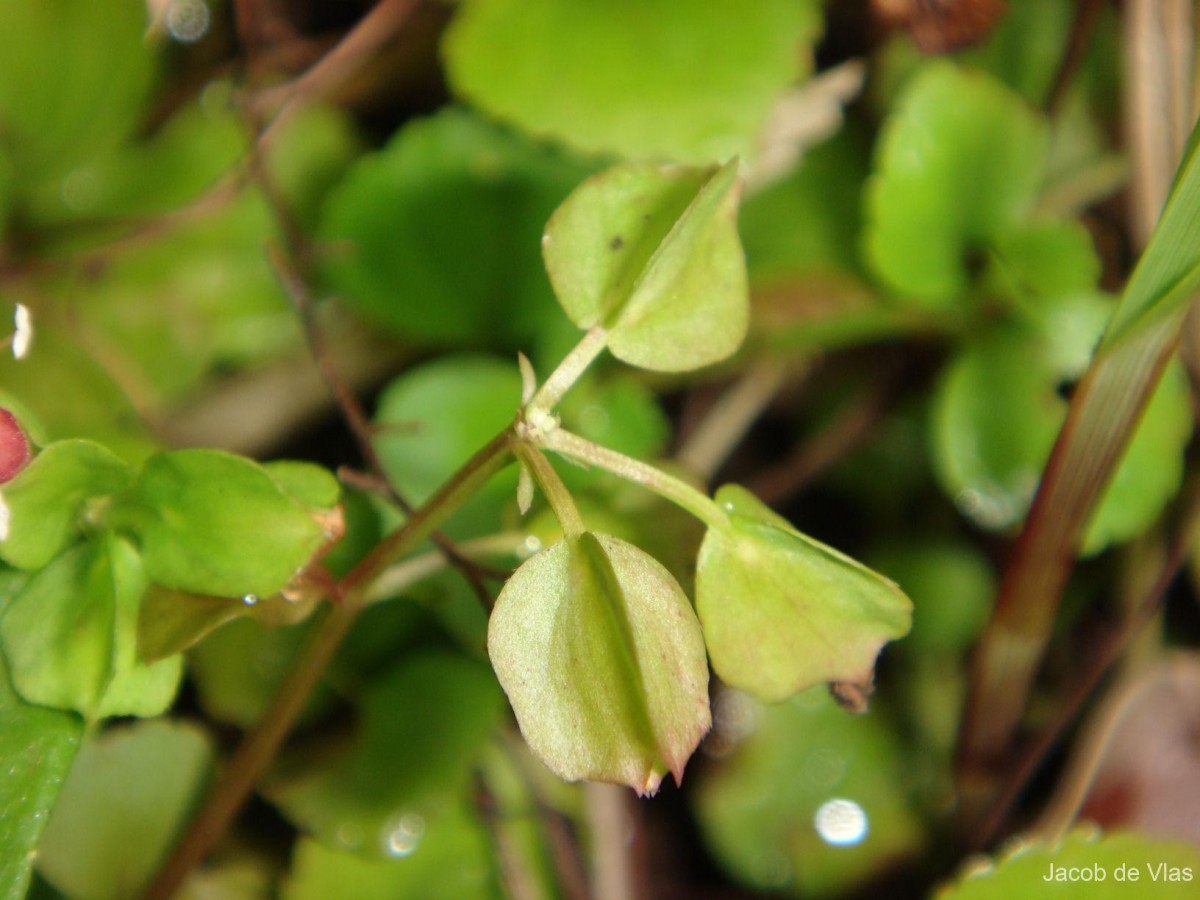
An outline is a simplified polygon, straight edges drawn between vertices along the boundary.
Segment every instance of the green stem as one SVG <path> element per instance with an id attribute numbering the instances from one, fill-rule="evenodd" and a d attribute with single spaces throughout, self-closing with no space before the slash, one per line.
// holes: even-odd
<path id="1" fill-rule="evenodd" d="M 653 466 L 596 444 L 558 427 L 542 435 L 537 439 L 541 447 L 583 463 L 597 466 L 625 479 L 641 485 L 679 506 L 711 527 L 725 527 L 728 523 L 728 517 L 718 504 L 704 493 L 681 479 L 672 476 Z"/>
<path id="2" fill-rule="evenodd" d="M 510 461 L 514 435 L 510 427 L 490 441 L 400 527 L 377 545 L 338 585 L 337 594 L 301 655 L 287 675 L 262 718 L 240 744 L 199 812 L 145 893 L 144 900 L 166 900 L 174 896 L 193 867 L 201 862 L 230 826 L 253 789 L 287 737 L 311 693 L 370 596 L 372 585 L 389 567 L 425 539 L 498 470 Z"/>
<path id="3" fill-rule="evenodd" d="M 541 488 L 554 514 L 566 536 L 573 537 L 581 534 L 586 530 L 579 512 L 569 491 L 546 457 L 538 449 L 522 442 L 516 445 L 514 450 L 520 460 L 529 470 Z"/>
<path id="4" fill-rule="evenodd" d="M 406 555 L 435 530 L 492 476 L 510 462 L 515 439 L 510 427 L 497 435 L 465 464 L 424 504 L 409 517 L 401 528 L 386 537 L 344 577 L 340 584 L 343 603 L 351 606 L 361 604 L 371 585 L 386 569 Z"/>
<path id="5" fill-rule="evenodd" d="M 529 402 L 526 409 L 546 412 L 551 411 L 606 347 L 608 334 L 602 326 L 595 326 L 588 331 L 577 345 L 564 358 Z"/>

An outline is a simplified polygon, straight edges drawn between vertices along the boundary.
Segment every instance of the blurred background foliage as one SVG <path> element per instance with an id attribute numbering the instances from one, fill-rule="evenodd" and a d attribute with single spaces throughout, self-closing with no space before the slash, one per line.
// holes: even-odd
<path id="1" fill-rule="evenodd" d="M 733 360 L 694 375 L 642 374 L 608 360 L 575 389 L 562 408 L 571 430 L 637 457 L 664 459 L 700 481 L 741 481 L 803 529 L 894 577 L 915 601 L 914 632 L 884 653 L 869 714 L 851 717 L 820 691 L 769 707 L 714 682 L 714 728 L 683 782 L 650 801 L 606 800 L 555 780 L 525 750 L 483 651 L 487 616 L 461 576 L 436 572 L 364 613 L 253 802 L 183 897 L 584 897 L 615 864 L 630 865 L 639 897 L 921 896 L 954 878 L 969 843 L 956 822 L 955 749 L 971 647 L 987 620 L 1010 542 L 1021 526 L 1069 403 L 1144 239 L 1130 223 L 1130 20 L 1139 4 L 1057 0 L 943 2 L 436 0 L 5 0 L 0 7 L 0 309 L 31 309 L 36 341 L 26 359 L 0 358 L 0 404 L 16 413 L 36 443 L 91 437 L 134 466 L 160 447 L 201 446 L 350 467 L 362 464 L 312 360 L 303 316 L 311 316 L 325 360 L 369 407 L 381 467 L 406 499 L 418 503 L 511 418 L 520 401 L 519 350 L 546 374 L 578 335 L 554 302 L 539 250 L 545 221 L 580 179 L 621 158 L 709 163 L 740 155 L 746 180 L 740 219 L 753 297 L 750 340 Z M 238 733 L 258 720 L 312 625 L 303 604 L 176 601 L 150 593 L 140 613 L 140 653 L 165 660 L 190 643 L 178 696 L 165 717 L 92 724 L 17 696 L 13 647 L 54 609 L 5 616 L 9 667 L 0 666 L 0 743 L 31 763 L 0 781 L 0 895 L 25 897 L 30 848 L 38 847 L 30 897 L 125 898 L 143 889 Z M 974 870 L 953 896 L 1033 894 L 1048 856 L 1067 865 L 1159 864 L 1197 872 L 1197 614 L 1191 589 L 1179 582 L 1124 663 L 1013 807 L 1001 831 L 1057 836 L 1075 815 L 1136 834 L 1095 843 L 1084 837 Z M 1027 724 L 1029 735 L 1048 725 L 1087 655 L 1152 582 L 1181 511 L 1193 424 L 1194 345 L 1186 334 L 1091 525 Z M 589 522 L 651 551 L 688 587 L 700 529 L 660 501 L 596 471 L 562 470 Z M 556 536 L 545 509 L 520 519 L 509 472 L 480 492 L 446 530 L 456 541 L 490 540 L 500 572 Z M 343 572 L 399 519 L 396 510 L 353 478 L 342 489 L 348 533 L 328 563 Z M 53 698 L 71 693 L 78 648 L 67 647 L 39 682 Z M 1158 683 L 1160 716 L 1140 718 L 1134 750 L 1126 711 Z M 26 577 L 0 566 L 0 615 Z M 182 639 L 147 611 L 187 607 Z"/>

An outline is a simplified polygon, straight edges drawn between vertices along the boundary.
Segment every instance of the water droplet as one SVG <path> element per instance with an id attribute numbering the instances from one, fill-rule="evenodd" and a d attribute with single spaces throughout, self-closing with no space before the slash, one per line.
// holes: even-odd
<path id="1" fill-rule="evenodd" d="M 532 534 L 525 537 L 519 549 L 519 555 L 523 558 L 527 558 L 539 552 L 542 548 L 542 540 L 537 536 Z"/>
<path id="2" fill-rule="evenodd" d="M 814 817 L 814 826 L 821 838 L 829 844 L 835 846 L 851 846 L 859 843 L 866 837 L 868 830 L 868 820 L 865 812 L 860 805 L 851 800 L 836 798 L 828 801 L 819 808 Z"/>
<path id="3" fill-rule="evenodd" d="M 421 815 L 414 813 L 406 813 L 399 818 L 394 827 L 388 831 L 385 842 L 387 853 L 394 857 L 406 857 L 414 852 L 425 833 L 425 820 Z"/>
<path id="4" fill-rule="evenodd" d="M 210 12 L 204 0 L 171 0 L 164 17 L 164 24 L 167 30 L 174 39 L 182 43 L 193 43 L 199 40 L 207 33 L 210 23 Z"/>
<path id="5" fill-rule="evenodd" d="M 735 511 L 735 506 L 731 501 L 727 501 L 721 504 L 721 505 L 724 510 L 731 513 Z"/>
<path id="6" fill-rule="evenodd" d="M 259 599 L 257 595 L 252 593 L 247 593 L 242 599 L 244 604 L 248 606 L 253 606 L 258 603 Z"/>

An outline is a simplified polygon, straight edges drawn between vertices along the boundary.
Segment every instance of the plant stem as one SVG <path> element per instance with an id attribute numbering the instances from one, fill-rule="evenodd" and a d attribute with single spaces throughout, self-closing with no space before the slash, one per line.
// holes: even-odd
<path id="1" fill-rule="evenodd" d="M 605 348 L 607 344 L 607 331 L 601 326 L 595 326 L 587 332 L 576 346 L 568 353 L 527 404 L 527 409 L 546 412 L 551 411 Z"/>
<path id="2" fill-rule="evenodd" d="M 300 714 L 307 700 L 357 616 L 358 609 L 333 603 L 277 692 L 268 711 L 238 747 L 200 810 L 190 822 L 187 830 L 144 894 L 145 900 L 168 900 L 173 897 L 193 867 L 202 861 L 212 847 L 228 829 Z"/>
<path id="3" fill-rule="evenodd" d="M 536 448 L 522 443 L 515 446 L 514 450 L 520 460 L 530 471 L 542 490 L 555 516 L 567 537 L 578 536 L 586 530 L 579 512 L 569 491 L 545 456 Z"/>
<path id="4" fill-rule="evenodd" d="M 338 583 L 334 602 L 275 695 L 267 712 L 241 743 L 203 805 L 145 893 L 144 900 L 170 900 L 193 867 L 201 862 L 230 825 L 292 728 L 310 694 L 370 596 L 372 584 L 394 563 L 426 538 L 491 476 L 510 461 L 514 435 L 508 428 L 483 447 L 396 531 L 386 537 Z"/>
<path id="5" fill-rule="evenodd" d="M 691 485 L 653 466 L 596 444 L 558 427 L 541 436 L 538 441 L 542 447 L 583 463 L 595 465 L 625 479 L 641 485 L 681 507 L 711 527 L 723 527 L 728 524 L 728 518 L 720 506 L 704 493 Z"/>
<path id="6" fill-rule="evenodd" d="M 508 428 L 496 436 L 456 472 L 422 507 L 415 511 L 402 527 L 382 540 L 341 582 L 343 601 L 349 605 L 359 604 L 372 583 L 390 566 L 408 553 L 435 530 L 484 483 L 512 460 L 511 454 L 515 441 L 512 429 Z"/>

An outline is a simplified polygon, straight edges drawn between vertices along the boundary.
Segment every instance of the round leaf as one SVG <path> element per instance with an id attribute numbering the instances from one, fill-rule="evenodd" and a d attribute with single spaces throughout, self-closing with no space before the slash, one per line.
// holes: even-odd
<path id="1" fill-rule="evenodd" d="M 346 301 L 405 339 L 422 344 L 527 342 L 552 310 L 552 300 L 538 256 L 537 240 L 547 218 L 588 169 L 571 160 L 528 143 L 459 109 L 404 126 L 383 150 L 363 156 L 329 196 L 320 232 L 330 246 L 322 271 Z"/>
<path id="2" fill-rule="evenodd" d="M 70 549 L 32 577 L 7 608 L 0 622 L 0 641 L 12 675 L 13 685 L 23 698 L 37 704 L 80 711 L 90 718 L 96 711 L 113 672 L 115 597 L 114 574 L 100 544 L 88 543 Z"/>
<path id="3" fill-rule="evenodd" d="M 732 354 L 744 339 L 748 322 L 748 297 L 745 264 L 736 226 L 737 161 L 713 170 L 625 163 L 590 178 L 569 196 L 548 223 L 542 245 L 546 266 L 560 302 L 572 321 L 583 329 L 600 324 L 609 330 L 608 347 L 615 356 L 632 365 L 663 371 L 683 371 L 716 362 Z"/>
<path id="4" fill-rule="evenodd" d="M 575 2 L 571 0 L 477 0 L 464 4 L 443 45 L 453 89 L 487 111 L 537 134 L 548 134 L 591 152 L 706 162 L 749 153 L 775 99 L 802 73 L 802 47 L 817 37 L 820 5 L 811 1 L 759 0 L 753 3 L 679 3 L 674 0 Z"/>
<path id="5" fill-rule="evenodd" d="M 707 684 L 708 672 L 699 625 L 685 595 L 666 569 L 642 551 L 618 538 L 590 533 L 564 539 L 523 563 L 499 594 L 489 625 L 488 653 L 528 743 L 553 772 L 568 780 L 586 779 L 627 784 L 642 794 L 654 794 L 668 769 L 680 780 L 686 762 L 710 724 Z"/>
<path id="6" fill-rule="evenodd" d="M 1041 174 L 1046 141 L 1044 124 L 1021 99 L 983 73 L 965 71 L 947 62 L 931 63 L 910 82 L 882 136 L 877 156 L 876 173 L 868 185 L 866 253 L 876 272 L 891 287 L 925 305 L 941 307 L 953 303 L 969 283 L 967 253 L 983 248 L 989 240 L 1012 224 L 1031 205 Z"/>
<path id="7" fill-rule="evenodd" d="M 715 698 L 716 726 L 707 744 L 718 758 L 692 796 L 696 820 L 706 843 L 722 866 L 747 885 L 766 891 L 786 887 L 801 898 L 886 894 L 866 888 L 902 858 L 921 849 L 924 828 L 911 803 L 912 760 L 903 753 L 887 720 L 875 715 L 851 716 L 837 706 L 824 690 L 817 689 L 780 704 L 765 706 L 738 691 L 725 689 Z M 820 810 L 838 807 L 858 813 L 859 829 L 824 837 L 819 826 Z"/>
<path id="8" fill-rule="evenodd" d="M 128 466 L 106 448 L 90 441 L 76 439 L 51 443 L 15 478 L 0 490 L 0 501 L 7 509 L 7 527 L 0 530 L 0 558 L 19 568 L 30 570 L 45 567 L 77 533 L 75 523 L 83 503 L 88 498 L 116 493 L 127 486 L 132 476 Z"/>
<path id="9" fill-rule="evenodd" d="M 469 781 L 472 764 L 495 726 L 503 703 L 487 668 L 476 661 L 444 653 L 426 653 L 410 657 L 370 683 L 360 701 L 360 727 L 348 751 L 320 761 L 305 773 L 268 787 L 268 794 L 292 821 L 329 844 L 376 856 L 398 856 L 418 848 L 427 827 L 431 835 Z"/>
<path id="10" fill-rule="evenodd" d="M 781 700 L 805 688 L 825 682 L 871 683 L 875 660 L 884 643 L 907 634 L 911 623 L 911 602 L 895 584 L 836 551 L 805 536 L 739 486 L 729 484 L 718 491 L 715 498 L 728 514 L 728 527 L 710 527 L 700 548 L 696 579 L 697 610 L 714 670 L 725 682 L 769 701 Z"/>
<path id="11" fill-rule="evenodd" d="M 68 713 L 27 705 L 15 694 L 10 683 L 7 668 L 0 659 L 0 735 L 0 770 L 6 774 L 0 781 L 0 896 L 7 898 L 25 898 L 36 846 L 79 745 L 83 729 L 82 719 Z"/>
<path id="12" fill-rule="evenodd" d="M 245 458 L 214 450 L 186 450 L 161 453 L 148 460 L 135 486 L 132 499 L 119 512 L 118 520 L 137 536 L 150 580 L 167 587 L 216 596 L 270 595 L 280 590 L 308 561 L 326 537 L 321 526 L 298 501 L 286 494 L 264 468 Z"/>
<path id="13" fill-rule="evenodd" d="M 206 738 L 196 727 L 157 719 L 111 730 L 85 743 L 67 779 L 39 849 L 38 871 L 64 894 L 79 900 L 117 900 L 138 896 L 166 854 L 202 788 L 211 765 L 212 751 Z"/>

